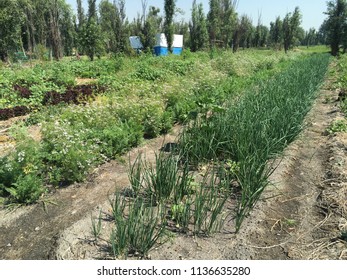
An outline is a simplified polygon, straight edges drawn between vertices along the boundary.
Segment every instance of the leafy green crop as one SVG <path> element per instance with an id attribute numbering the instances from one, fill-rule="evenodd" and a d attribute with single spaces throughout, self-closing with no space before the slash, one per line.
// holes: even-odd
<path id="1" fill-rule="evenodd" d="M 325 75 L 329 61 L 329 55 L 313 55 L 304 58 L 294 63 L 286 70 L 277 74 L 267 82 L 263 82 L 256 90 L 249 90 L 241 97 L 235 100 L 231 100 L 226 106 L 227 110 L 214 113 L 208 118 L 202 118 L 192 123 L 187 128 L 182 134 L 180 140 L 181 153 L 196 162 L 210 160 L 232 160 L 237 163 L 238 169 L 235 175 L 241 188 L 239 204 L 236 212 L 236 226 L 238 231 L 243 220 L 260 196 L 267 184 L 268 177 L 274 169 L 266 163 L 277 154 L 281 152 L 287 144 L 294 140 L 302 128 L 302 123 L 316 95 L 317 90 L 321 84 Z"/>

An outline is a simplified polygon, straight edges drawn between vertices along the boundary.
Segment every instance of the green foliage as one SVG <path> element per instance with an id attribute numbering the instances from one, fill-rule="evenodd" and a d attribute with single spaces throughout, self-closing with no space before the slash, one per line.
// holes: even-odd
<path id="1" fill-rule="evenodd" d="M 44 123 L 42 128 L 44 149 L 46 154 L 47 166 L 47 171 L 50 176 L 52 182 L 56 184 L 63 183 L 69 183 L 84 180 L 90 168 L 96 164 L 108 158 L 113 158 L 117 155 L 125 152 L 130 148 L 139 144 L 143 136 L 143 127 L 132 120 L 124 121 L 120 122 L 112 108 L 105 108 L 101 110 L 97 107 L 88 106 L 83 108 L 79 107 L 65 108 L 60 113 L 63 120 L 59 121 Z M 108 118 L 109 122 L 105 122 L 105 118 Z"/>
<path id="2" fill-rule="evenodd" d="M 94 60 L 95 56 L 100 57 L 104 53 L 101 34 L 102 35 L 100 27 L 97 23 L 96 19 L 95 18 L 91 18 L 86 24 L 83 28 L 80 34 L 81 34 L 80 40 L 79 40 L 82 47 L 83 52 L 88 55 L 92 62 Z"/>
<path id="3" fill-rule="evenodd" d="M 20 129 L 16 131 L 14 136 L 18 143 L 15 150 L 6 156 L 0 159 L 0 196 L 7 197 L 9 202 L 12 202 L 26 204 L 34 203 L 41 195 L 44 192 L 42 175 L 43 165 L 42 159 L 43 157 L 41 150 L 40 144 L 34 141 L 31 137 L 27 136 L 27 131 Z"/>
<path id="4" fill-rule="evenodd" d="M 345 120 L 337 120 L 333 122 L 332 122 L 327 131 L 329 134 L 333 134 L 337 132 L 347 132 L 347 121 Z"/>
<path id="5" fill-rule="evenodd" d="M 143 179 L 142 175 L 144 167 L 142 159 L 142 154 L 139 154 L 136 158 L 134 164 L 128 164 L 130 165 L 130 169 L 128 173 L 128 177 L 130 182 L 130 186 L 132 190 L 135 197 L 137 197 L 139 194 L 143 186 Z"/>
<path id="6" fill-rule="evenodd" d="M 103 35 L 100 24 L 99 25 L 97 16 L 96 7 L 96 0 L 88 0 L 88 13 L 86 22 L 85 17 L 82 8 L 81 3 L 78 3 L 79 9 L 79 16 L 80 20 L 78 28 L 78 38 L 79 46 L 84 54 L 85 53 L 89 57 L 92 62 L 95 56 L 100 58 L 104 51 L 103 39 Z"/>
<path id="7" fill-rule="evenodd" d="M 194 204 L 193 222 L 194 228 L 194 232 L 197 234 L 211 235 L 210 234 L 218 232 L 222 227 L 224 223 L 223 210 L 226 202 L 228 198 L 227 188 L 230 182 L 228 181 L 223 181 L 217 184 L 217 176 L 212 169 L 212 173 L 204 177 L 200 189 L 196 193 Z"/>
<path id="8" fill-rule="evenodd" d="M 347 17 L 347 4 L 346 0 L 336 0 L 334 1 L 329 1 L 327 4 L 327 12 L 328 18 L 325 23 L 325 27 L 327 31 L 328 35 L 328 41 L 331 47 L 331 53 L 335 56 L 339 54 L 341 44 L 344 44 L 344 48 L 346 51 L 346 45 L 347 23 L 346 25 Z"/>
<path id="9" fill-rule="evenodd" d="M 155 208 L 145 204 L 142 199 L 137 199 L 132 203 L 125 204 L 125 202 L 120 200 L 119 194 L 114 201 L 118 201 L 121 206 L 116 210 L 114 218 L 115 222 L 115 229 L 111 232 L 110 241 L 111 253 L 116 257 L 127 257 L 128 254 L 139 254 L 145 257 L 153 246 L 165 236 L 165 224 L 166 222 L 162 214 L 161 206 Z"/>
<path id="10" fill-rule="evenodd" d="M 113 75 L 120 71 L 123 67 L 123 59 L 120 57 L 116 57 L 111 59 L 94 61 L 90 63 L 83 61 L 76 61 L 70 64 L 71 70 L 74 75 L 81 78 L 98 78 L 103 76 L 112 75 Z"/>
<path id="11" fill-rule="evenodd" d="M 267 186 L 267 179 L 273 170 L 267 163 L 274 155 L 281 152 L 287 144 L 291 142 L 301 130 L 301 124 L 315 96 L 315 92 L 322 81 L 326 72 L 329 59 L 327 55 L 314 55 L 295 63 L 282 73 L 278 73 L 268 82 L 260 84 L 256 92 L 252 91 L 247 91 L 242 98 L 236 100 L 227 105 L 228 109 L 215 114 L 208 118 L 199 119 L 191 124 L 182 134 L 179 143 L 182 150 L 181 153 L 194 162 L 213 160 L 220 160 L 231 159 L 236 162 L 238 167 L 235 175 L 242 190 L 236 217 L 236 224 L 238 230 L 243 220 L 258 199 L 262 191 Z"/>
<path id="12" fill-rule="evenodd" d="M 184 91 L 180 92 L 182 93 L 173 93 L 169 94 L 166 96 L 167 100 L 166 109 L 167 112 L 171 112 L 171 115 L 174 122 L 185 123 L 191 118 L 193 114 L 192 112 L 197 111 L 197 107 L 195 101 L 194 95 L 192 94 L 187 93 Z"/>
<path id="13" fill-rule="evenodd" d="M 159 29 L 160 31 L 160 27 L 162 20 L 162 19 L 159 14 L 161 10 L 150 5 L 149 10 L 149 11 L 147 15 L 146 20 L 139 33 L 143 47 L 146 52 L 151 53 L 151 51 L 155 45 L 155 36 L 158 32 Z"/>
<path id="14" fill-rule="evenodd" d="M 203 6 L 201 2 L 198 6 L 196 3 L 196 0 L 193 1 L 192 10 L 192 19 L 190 23 L 190 45 L 191 49 L 193 52 L 197 51 L 202 50 L 208 46 L 208 33 L 206 19 L 203 10 Z"/>
<path id="15" fill-rule="evenodd" d="M 243 48 L 244 49 L 253 46 L 254 37 L 260 38 L 259 33 L 258 31 L 256 37 L 255 34 L 254 28 L 252 24 L 252 19 L 248 16 L 243 14 L 239 20 L 239 21 L 236 32 L 234 37 L 239 40 L 239 46 Z M 234 49 L 235 51 L 235 46 Z"/>
<path id="16" fill-rule="evenodd" d="M 278 50 L 282 48 L 283 38 L 283 21 L 279 18 L 281 17 L 277 17 L 275 21 L 270 23 L 270 41 L 273 48 Z"/>
<path id="17" fill-rule="evenodd" d="M 347 55 L 345 54 L 340 56 L 337 62 L 337 72 L 336 87 L 345 92 L 347 91 Z M 346 103 L 345 101 L 344 103 Z"/>
<path id="18" fill-rule="evenodd" d="M 295 39 L 298 35 L 299 28 L 301 23 L 301 20 L 302 16 L 300 12 L 299 7 L 296 7 L 293 13 L 294 14 L 288 13 L 284 18 L 282 27 L 283 29 L 283 33 L 284 49 L 286 53 L 290 48 L 294 47 Z"/>
<path id="19" fill-rule="evenodd" d="M 253 46 L 255 47 L 262 48 L 267 47 L 269 35 L 269 28 L 259 23 L 258 24 L 255 29 L 255 32 L 253 40 Z"/>
<path id="20" fill-rule="evenodd" d="M 165 18 L 164 23 L 164 31 L 166 38 L 168 46 L 171 52 L 172 47 L 174 31 L 173 24 L 173 19 L 175 12 L 176 0 L 165 0 L 164 3 Z"/>
<path id="21" fill-rule="evenodd" d="M 191 221 L 192 213 L 192 203 L 193 202 L 188 199 L 187 200 L 179 202 L 178 204 L 174 204 L 172 205 L 170 210 L 171 214 L 171 218 L 175 223 L 176 228 L 183 232 L 188 232 L 189 230 L 189 226 Z"/>
<path id="22" fill-rule="evenodd" d="M 10 105 L 29 105 L 35 110 L 26 121 L 26 125 L 35 124 L 42 125 L 42 142 L 37 149 L 39 157 L 35 163 L 39 168 L 38 178 L 45 183 L 50 183 L 60 186 L 85 179 L 90 169 L 104 161 L 115 157 L 140 143 L 144 136 L 150 138 L 169 131 L 175 122 L 189 123 L 192 119 L 201 123 L 200 131 L 206 133 L 203 140 L 208 141 L 211 131 L 208 125 L 203 126 L 202 120 L 207 119 L 212 120 L 225 110 L 222 106 L 225 101 L 249 87 L 267 79 L 273 73 L 288 65 L 299 54 L 271 54 L 267 52 L 242 52 L 232 56 L 230 52 L 219 51 L 211 61 L 206 52 L 189 53 L 189 57 L 170 57 L 160 58 L 144 55 L 135 59 L 116 56 L 111 59 L 101 59 L 93 62 L 86 60 L 68 60 L 57 62 L 38 63 L 33 67 L 20 68 L 22 67 L 4 68 L 0 75 L 0 106 L 6 107 Z M 108 87 L 105 94 L 97 96 L 96 100 L 82 106 L 70 105 L 45 107 L 41 106 L 43 96 L 47 91 L 65 92 L 67 86 L 74 85 L 76 77 L 88 77 L 96 80 L 91 82 Z M 189 191 L 189 176 L 180 169 L 176 184 L 169 200 L 179 205 Z M 141 66 L 151 74 L 152 70 L 160 72 L 161 79 L 134 79 L 134 74 Z M 214 150 L 203 152 L 205 145 L 199 146 L 200 140 L 192 145 L 202 151 L 189 154 L 191 163 L 198 162 L 198 153 L 204 154 L 209 158 L 214 158 Z M 9 188 L 21 176 L 20 183 L 25 174 L 22 168 L 16 168 L 17 171 L 5 173 L 14 178 L 5 186 Z M 24 87 L 32 92 L 31 98 L 21 98 L 19 92 L 14 90 L 14 85 Z M 2 186 L 2 195 L 10 197 L 10 193 Z M 215 135 L 225 133 L 225 129 L 220 131 L 216 130 Z M 140 193 L 146 187 L 142 185 Z"/>
<path id="23" fill-rule="evenodd" d="M 123 123 L 119 122 L 109 125 L 101 130 L 94 129 L 93 135 L 101 141 L 100 147 L 101 149 L 101 153 L 108 158 L 113 158 L 117 155 L 122 154 L 131 148 L 136 146 L 140 143 L 143 136 L 143 127 L 140 125 L 130 121 Z"/>
<path id="24" fill-rule="evenodd" d="M 5 62 L 8 58 L 9 51 L 17 51 L 20 47 L 20 39 L 21 27 L 22 15 L 20 12 L 20 8 L 19 3 L 15 0 L 0 0 L 0 24 L 1 28 L 0 45 L 0 60 Z"/>
<path id="25" fill-rule="evenodd" d="M 193 173 L 190 169 L 190 162 L 186 161 L 184 164 L 180 164 L 178 157 L 171 153 L 167 155 L 163 154 L 156 155 L 155 167 L 149 165 L 139 156 L 130 168 L 129 178 L 136 197 L 140 197 L 140 190 L 144 190 L 150 196 L 150 201 L 155 202 L 159 205 L 165 205 L 169 212 L 171 220 L 175 225 L 175 228 L 187 233 L 192 230 L 195 234 L 200 234 L 209 235 L 219 231 L 223 224 L 223 214 L 225 202 L 227 201 L 228 193 L 227 189 L 230 183 L 229 178 L 223 176 L 219 178 L 215 171 L 209 172 L 204 175 L 201 183 L 194 182 Z"/>
<path id="26" fill-rule="evenodd" d="M 144 137 L 147 138 L 153 138 L 157 136 L 161 133 L 167 132 L 171 129 L 172 125 L 172 121 L 171 114 L 167 112 L 164 112 L 162 107 L 158 106 L 155 104 L 150 104 L 150 106 L 146 108 L 144 108 L 144 117 L 143 121 L 144 131 Z"/>
<path id="27" fill-rule="evenodd" d="M 230 0 L 210 0 L 209 3 L 210 8 L 209 12 L 207 16 L 209 36 L 211 47 L 215 47 L 219 46 L 224 47 L 231 47 L 233 39 L 233 34 L 236 33 L 237 15 L 235 9 L 235 2 Z M 237 41 L 234 37 L 234 41 Z"/>
<path id="28" fill-rule="evenodd" d="M 44 61 L 48 61 L 49 59 L 48 52 L 49 52 L 47 48 L 43 45 L 41 44 L 37 44 L 39 45 L 36 45 L 34 53 L 35 57 L 40 60 Z"/>
<path id="29" fill-rule="evenodd" d="M 100 158 L 100 148 L 93 139 L 88 139 L 87 135 L 90 132 L 88 128 L 81 128 L 75 127 L 66 121 L 57 121 L 52 123 L 48 123 L 43 126 L 42 131 L 43 149 L 45 154 L 46 168 L 50 182 L 56 185 L 63 185 L 78 181 L 79 182 L 84 180 L 90 169 Z"/>
<path id="30" fill-rule="evenodd" d="M 39 199 L 43 192 L 44 192 L 43 187 L 42 179 L 37 177 L 36 175 L 27 175 L 23 176 L 21 175 L 17 178 L 16 183 L 12 183 L 12 187 L 6 188 L 5 189 L 6 191 L 10 193 L 10 201 L 13 201 L 17 203 L 26 204 L 30 204 L 35 202 Z"/>
<path id="31" fill-rule="evenodd" d="M 100 20 L 100 24 L 101 30 L 103 34 L 105 47 L 108 52 L 116 53 L 118 50 L 118 41 L 117 32 L 120 27 L 121 23 L 119 17 L 119 11 L 117 5 L 113 5 L 115 4 L 108 1 L 104 0 L 100 2 L 99 6 Z"/>
<path id="32" fill-rule="evenodd" d="M 91 216 L 92 228 L 92 233 L 96 241 L 99 236 L 100 236 L 101 232 L 101 225 L 102 227 L 101 219 L 102 221 L 101 216 L 101 209 L 99 210 L 99 214 L 97 218 L 96 219 L 92 217 Z"/>
<path id="33" fill-rule="evenodd" d="M 158 69 L 145 64 L 141 64 L 143 65 L 139 65 L 134 75 L 135 78 L 144 80 L 151 81 L 164 80 L 168 75 L 168 74 L 165 70 L 161 69 Z"/>
<path id="34" fill-rule="evenodd" d="M 150 193 L 153 197 L 155 201 L 159 202 L 163 202 L 170 198 L 175 188 L 178 184 L 178 162 L 176 158 L 172 156 L 166 157 L 163 153 L 156 156 L 155 168 L 151 166 L 147 166 L 144 170 L 144 179 Z"/>
<path id="35" fill-rule="evenodd" d="M 184 76 L 188 74 L 193 68 L 194 67 L 194 63 L 192 61 L 186 60 L 185 61 L 179 60 L 165 60 L 163 64 L 164 69 L 166 69 L 175 75 Z"/>

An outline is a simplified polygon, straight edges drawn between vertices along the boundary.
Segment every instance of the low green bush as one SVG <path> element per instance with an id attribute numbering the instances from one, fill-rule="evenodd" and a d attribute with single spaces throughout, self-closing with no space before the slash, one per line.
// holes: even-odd
<path id="1" fill-rule="evenodd" d="M 143 128 L 142 126 L 131 121 L 123 123 L 119 122 L 113 123 L 101 130 L 95 129 L 93 132 L 94 135 L 100 139 L 101 153 L 108 158 L 113 158 L 117 155 L 122 154 L 127 151 L 131 148 L 137 146 L 142 141 L 143 135 Z"/>
<path id="2" fill-rule="evenodd" d="M 88 139 L 87 135 L 90 131 L 87 129 L 78 129 L 66 122 L 62 121 L 55 121 L 55 122 L 44 124 L 42 131 L 43 150 L 45 158 L 45 169 L 48 175 L 50 182 L 56 185 L 63 185 L 71 183 L 83 181 L 91 167 L 100 161 L 100 148 L 94 140 L 95 139 Z"/>
<path id="3" fill-rule="evenodd" d="M 43 194 L 45 190 L 43 186 L 44 181 L 43 178 L 43 156 L 40 143 L 35 142 L 31 137 L 29 137 L 25 131 L 21 131 L 14 136 L 17 142 L 16 149 L 6 156 L 1 158 L 0 159 L 0 196 L 6 197 L 8 202 L 27 204 L 35 202 Z"/>
<path id="4" fill-rule="evenodd" d="M 162 69 L 154 67 L 151 67 L 145 64 L 140 64 L 133 75 L 134 78 L 150 81 L 152 81 L 163 80 L 169 76 L 168 72 Z"/>
<path id="5" fill-rule="evenodd" d="M 328 127 L 327 131 L 329 134 L 333 134 L 337 132 L 347 132 L 347 120 L 343 119 L 344 120 L 337 120 L 331 123 L 332 124 Z"/>

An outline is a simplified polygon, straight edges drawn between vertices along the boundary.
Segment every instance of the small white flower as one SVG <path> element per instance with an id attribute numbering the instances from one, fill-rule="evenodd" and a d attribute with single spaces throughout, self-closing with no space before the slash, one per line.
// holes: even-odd
<path id="1" fill-rule="evenodd" d="M 18 162 L 23 162 L 25 158 L 25 151 L 22 151 L 18 153 Z"/>

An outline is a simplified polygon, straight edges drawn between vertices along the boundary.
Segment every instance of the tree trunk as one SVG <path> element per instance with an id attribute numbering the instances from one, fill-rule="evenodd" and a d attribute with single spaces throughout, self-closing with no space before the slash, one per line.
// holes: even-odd
<path id="1" fill-rule="evenodd" d="M 331 53 L 333 56 L 337 56 L 339 53 L 339 44 L 338 44 L 334 42 L 332 42 L 331 45 Z"/>
<path id="2" fill-rule="evenodd" d="M 236 30 L 233 37 L 233 41 L 232 48 L 234 53 L 236 53 L 238 51 L 240 42 L 240 33 L 238 29 L 237 32 Z"/>
<path id="3" fill-rule="evenodd" d="M 31 43 L 31 34 L 28 21 L 27 22 L 25 29 L 26 35 L 27 45 L 27 49 L 30 53 L 31 52 L 33 51 L 33 47 Z"/>
<path id="4" fill-rule="evenodd" d="M 62 47 L 61 36 L 59 28 L 59 16 L 58 12 L 57 3 L 55 0 L 54 3 L 49 11 L 50 21 L 51 44 L 52 48 L 53 56 L 56 60 L 58 60 L 63 57 L 62 52 Z"/>

